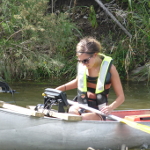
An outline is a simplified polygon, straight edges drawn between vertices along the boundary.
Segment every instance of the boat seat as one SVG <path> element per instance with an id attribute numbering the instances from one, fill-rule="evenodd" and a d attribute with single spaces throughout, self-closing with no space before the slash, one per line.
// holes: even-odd
<path id="1" fill-rule="evenodd" d="M 135 121 L 136 123 L 136 121 L 145 122 L 150 122 L 150 114 L 146 114 L 142 115 L 137 115 L 125 116 L 125 118 L 123 118 L 131 121 Z"/>

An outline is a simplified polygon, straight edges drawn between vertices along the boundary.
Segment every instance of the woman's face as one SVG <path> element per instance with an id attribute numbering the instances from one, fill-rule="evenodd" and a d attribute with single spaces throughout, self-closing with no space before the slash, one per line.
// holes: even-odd
<path id="1" fill-rule="evenodd" d="M 93 58 L 94 58 L 94 55 L 91 55 L 83 53 L 78 55 L 77 54 L 77 58 L 78 62 L 83 64 L 84 65 L 89 69 L 93 66 L 95 62 Z"/>

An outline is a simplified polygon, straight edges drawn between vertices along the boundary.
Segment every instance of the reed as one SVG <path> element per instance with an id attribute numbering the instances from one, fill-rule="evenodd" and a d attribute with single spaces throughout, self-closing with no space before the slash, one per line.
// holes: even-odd
<path id="1" fill-rule="evenodd" d="M 133 38 L 129 39 L 128 37 L 121 36 L 119 41 L 115 43 L 114 48 L 111 54 L 113 57 L 118 70 L 121 75 L 122 79 L 123 78 L 129 79 L 129 72 L 135 68 L 135 66 L 141 66 L 145 65 L 149 63 L 150 53 L 149 49 L 150 45 L 150 22 L 149 17 L 150 9 L 149 0 L 138 0 L 140 1 L 132 0 L 134 1 L 129 0 L 128 3 L 128 7 L 125 13 L 127 17 L 125 23 L 126 21 L 126 27 L 130 32 L 131 33 Z M 149 74 L 148 73 L 147 69 L 146 69 L 139 73 L 141 77 L 142 77 Z"/>
<path id="2" fill-rule="evenodd" d="M 74 35 L 80 35 L 77 37 L 82 37 L 82 33 L 74 23 L 70 19 L 68 13 L 71 9 L 64 13 L 55 14 L 49 12 L 48 0 L 30 0 L 26 1 L 22 0 L 1 0 L 0 5 L 0 65 L 1 63 L 0 72 L 0 76 L 8 80 L 35 79 L 51 78 L 53 79 L 63 77 L 67 79 L 75 77 L 76 71 L 75 46 L 79 39 Z M 120 3 L 128 3 L 127 9 L 123 11 L 125 17 L 121 19 L 125 22 L 125 26 L 132 35 L 132 40 L 123 34 L 110 32 L 108 36 L 109 40 L 103 35 L 101 37 L 101 42 L 106 48 L 105 53 L 111 55 L 114 59 L 114 64 L 116 65 L 122 79 L 128 78 L 129 73 L 135 66 L 149 64 L 150 53 L 149 49 L 150 45 L 150 21 L 149 17 L 150 9 L 150 4 L 149 0 L 121 0 Z M 97 26 L 96 14 L 96 10 L 91 5 L 88 19 L 95 30 Z M 108 47 L 109 43 L 113 43 L 111 47 Z M 104 44 L 106 40 L 108 43 Z M 146 71 L 142 73 L 145 75 Z M 108 3 L 111 0 L 107 0 Z M 81 6 L 86 8 L 86 6 Z"/>

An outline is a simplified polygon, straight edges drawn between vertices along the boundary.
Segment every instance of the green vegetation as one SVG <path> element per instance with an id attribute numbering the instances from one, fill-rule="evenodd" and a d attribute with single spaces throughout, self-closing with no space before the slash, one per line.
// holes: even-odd
<path id="1" fill-rule="evenodd" d="M 71 23 L 66 14 L 61 13 L 58 16 L 54 14 L 49 14 L 46 12 L 48 5 L 48 0 L 30 0 L 26 1 L 22 0 L 2 0 L 1 6 L 0 26 L 0 32 L 1 36 L 0 41 L 1 62 L 0 75 L 7 80 L 32 79 L 38 79 L 45 78 L 49 77 L 54 78 L 61 76 L 66 76 L 64 75 L 70 73 L 70 67 L 65 66 L 71 66 L 75 58 L 73 58 L 75 49 L 76 38 L 73 33 L 79 32 L 75 25 L 76 24 Z M 72 70 L 71 72 L 76 70 Z"/>
<path id="2" fill-rule="evenodd" d="M 91 5 L 90 9 L 89 18 L 88 18 L 93 28 L 96 28 L 98 25 L 96 17 L 96 15 L 93 5 Z"/>
<path id="3" fill-rule="evenodd" d="M 127 15 L 126 23 L 126 27 L 133 37 L 130 39 L 127 37 L 122 37 L 115 46 L 115 48 L 112 54 L 113 59 L 114 57 L 115 63 L 116 65 L 122 78 L 124 78 L 124 75 L 127 75 L 127 80 L 129 71 L 133 69 L 136 66 L 140 65 L 149 64 L 150 60 L 150 15 L 149 17 L 150 11 L 150 4 L 149 0 L 132 0 L 134 1 L 128 0 L 128 6 L 127 10 L 124 11 L 124 14 Z M 149 71 L 145 70 L 142 75 L 140 72 L 140 76 L 147 75 L 149 76 Z M 149 70 L 149 65 L 147 65 L 147 69 Z"/>
<path id="4" fill-rule="evenodd" d="M 68 80 L 76 76 L 76 68 L 75 47 L 79 39 L 77 35 L 82 37 L 82 33 L 68 15 L 68 11 L 65 13 L 54 14 L 56 13 L 48 13 L 48 4 L 49 0 L 0 0 L 0 65 L 1 63 L 0 72 L 0 76 L 7 80 L 17 80 L 28 79 L 37 80 L 50 78 L 53 79 L 57 79 L 62 78 Z M 119 36 L 119 38 L 114 39 L 114 33 L 110 33 L 109 37 L 114 45 L 110 48 L 106 47 L 106 54 L 110 55 L 114 58 L 114 62 L 122 78 L 128 77 L 129 71 L 139 64 L 149 64 L 150 52 L 149 50 L 150 46 L 150 4 L 149 0 L 121 0 L 119 5 L 127 5 L 124 9 L 124 13 L 126 16 L 125 20 L 126 22 L 125 27 L 133 36 L 131 39 L 123 34 Z M 94 29 L 98 26 L 95 9 L 93 5 L 89 7 L 89 15 L 88 19 Z M 149 70 L 141 75 L 141 76 L 146 73 L 150 76 Z"/>

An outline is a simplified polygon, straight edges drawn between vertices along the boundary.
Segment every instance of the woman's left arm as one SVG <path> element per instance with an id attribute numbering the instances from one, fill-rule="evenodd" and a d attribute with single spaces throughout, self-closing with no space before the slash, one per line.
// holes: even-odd
<path id="1" fill-rule="evenodd" d="M 111 77 L 111 83 L 113 88 L 116 95 L 116 98 L 114 102 L 107 106 L 103 108 L 102 109 L 101 111 L 106 114 L 110 114 L 110 113 L 124 102 L 125 98 L 122 86 L 118 72 L 116 69 L 116 68 L 113 64 L 110 69 Z"/>

